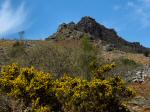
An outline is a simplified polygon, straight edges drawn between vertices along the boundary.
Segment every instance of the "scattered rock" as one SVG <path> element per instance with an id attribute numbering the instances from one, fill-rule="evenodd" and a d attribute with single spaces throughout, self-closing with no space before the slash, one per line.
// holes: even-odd
<path id="1" fill-rule="evenodd" d="M 145 78 L 149 78 L 150 76 L 150 66 L 144 66 L 141 68 L 137 68 L 136 70 L 130 71 L 124 76 L 127 76 L 127 81 L 132 82 L 136 82 L 141 83 L 145 81 Z"/>

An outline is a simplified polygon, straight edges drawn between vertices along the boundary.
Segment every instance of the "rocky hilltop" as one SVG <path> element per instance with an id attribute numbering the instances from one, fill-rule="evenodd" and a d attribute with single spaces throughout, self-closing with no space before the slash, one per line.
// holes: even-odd
<path id="1" fill-rule="evenodd" d="M 105 26 L 100 24 L 101 23 L 96 22 L 96 20 L 88 16 L 85 17 L 84 17 L 77 23 L 71 22 L 67 24 L 65 23 L 61 24 L 58 29 L 56 33 L 55 33 L 51 36 L 49 36 L 46 40 L 54 39 L 58 40 L 73 39 L 79 39 L 83 37 L 85 33 L 88 34 L 91 40 L 101 40 L 104 45 L 108 45 L 114 47 L 116 49 L 124 51 L 129 52 L 143 53 L 148 52 L 150 53 L 150 48 L 147 48 L 139 44 L 141 43 L 137 42 L 129 42 L 125 40 L 117 34 L 117 32 L 113 29 L 106 28 Z"/>

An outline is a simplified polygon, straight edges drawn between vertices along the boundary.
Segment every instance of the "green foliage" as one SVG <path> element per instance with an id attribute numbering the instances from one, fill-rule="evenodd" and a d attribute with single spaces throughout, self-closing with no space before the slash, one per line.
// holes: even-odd
<path id="1" fill-rule="evenodd" d="M 80 62 L 83 74 L 83 79 L 90 80 L 91 80 L 91 74 L 92 72 L 95 68 L 97 64 L 97 61 L 96 52 L 91 42 L 90 41 L 90 40 L 87 34 L 86 33 L 82 39 L 81 44 L 82 51 L 81 58 Z"/>
<path id="2" fill-rule="evenodd" d="M 115 65 L 113 64 L 104 65 L 99 68 L 93 73 L 94 77 L 91 81 L 81 79 L 76 77 L 76 78 L 71 77 L 66 74 L 62 77 L 59 79 L 54 79 L 52 74 L 50 73 L 46 73 L 39 71 L 32 67 L 30 68 L 21 68 L 15 64 L 10 65 L 6 66 L 1 70 L 0 77 L 0 86 L 1 92 L 6 93 L 14 98 L 18 99 L 22 99 L 25 104 L 26 107 L 31 107 L 30 111 L 37 112 L 49 112 L 53 111 L 55 112 L 59 111 L 64 112 L 129 112 L 124 103 L 128 98 L 132 98 L 134 94 L 133 90 L 132 89 L 127 87 L 121 78 L 117 76 L 113 78 L 108 79 L 102 78 L 101 79 L 102 75 L 98 75 L 107 72 L 112 69 Z"/>
<path id="3" fill-rule="evenodd" d="M 144 54 L 144 56 L 148 57 L 150 54 L 148 51 L 145 51 Z"/>
<path id="4" fill-rule="evenodd" d="M 26 44 L 22 41 L 17 41 L 12 45 L 14 46 L 12 47 L 23 46 Z"/>
<path id="5" fill-rule="evenodd" d="M 66 37 L 60 35 L 60 36 L 56 38 L 59 40 L 64 40 L 65 38 Z"/>
<path id="6" fill-rule="evenodd" d="M 22 41 L 17 41 L 13 44 L 12 48 L 9 49 L 8 55 L 12 58 L 14 58 L 22 56 L 24 53 L 25 55 L 25 43 Z"/>
<path id="7" fill-rule="evenodd" d="M 125 65 L 132 66 L 134 66 L 138 64 L 134 61 L 129 59 L 122 59 L 122 63 Z"/>

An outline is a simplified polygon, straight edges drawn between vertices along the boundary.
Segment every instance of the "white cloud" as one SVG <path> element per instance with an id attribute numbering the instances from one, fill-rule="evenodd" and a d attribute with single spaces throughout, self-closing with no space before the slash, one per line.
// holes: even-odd
<path id="1" fill-rule="evenodd" d="M 113 10 L 117 11 L 121 9 L 122 8 L 118 5 L 115 5 L 113 8 Z"/>
<path id="2" fill-rule="evenodd" d="M 10 34 L 13 33 L 17 32 L 21 30 L 25 27 L 24 25 L 26 21 L 27 17 L 27 10 L 26 12 L 24 3 L 20 4 L 17 8 L 13 8 L 12 5 L 11 1 L 9 0 L 5 0 L 0 7 L 0 35 Z"/>
<path id="3" fill-rule="evenodd" d="M 135 24 L 141 25 L 140 26 L 141 29 L 150 27 L 150 0 L 127 0 L 126 4 L 119 5 L 119 4 L 114 6 L 114 10 L 116 10 L 123 11 L 125 16 L 128 18 L 128 22 L 131 23 L 137 22 Z"/>
<path id="4" fill-rule="evenodd" d="M 127 2 L 127 7 L 129 10 L 133 18 L 135 18 L 135 20 L 139 22 L 142 28 L 145 28 L 150 27 L 150 11 L 149 13 L 150 7 L 150 0 L 141 0 L 133 1 L 135 0 L 131 0 Z"/>
<path id="5" fill-rule="evenodd" d="M 136 5 L 135 6 L 134 2 L 128 1 L 127 4 L 128 7 L 135 7 Z"/>

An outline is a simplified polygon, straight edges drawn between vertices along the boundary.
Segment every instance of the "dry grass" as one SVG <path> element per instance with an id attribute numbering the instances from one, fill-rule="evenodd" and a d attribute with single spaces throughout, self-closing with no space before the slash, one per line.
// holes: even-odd
<path id="1" fill-rule="evenodd" d="M 136 54 L 128 53 L 127 56 L 128 58 L 135 61 L 136 62 L 143 64 L 150 65 L 150 57 L 146 57 L 142 54 Z"/>
<path id="2" fill-rule="evenodd" d="M 147 79 L 144 83 L 140 84 L 138 83 L 134 83 L 130 85 L 136 92 L 136 96 L 134 100 L 133 98 L 134 103 L 132 102 L 129 106 L 130 108 L 136 112 L 150 112 L 150 79 Z M 137 102 L 136 99 L 140 100 Z"/>
<path id="3" fill-rule="evenodd" d="M 16 42 L 14 41 L 10 41 L 0 40 L 0 46 L 5 47 L 10 47 Z"/>
<path id="4" fill-rule="evenodd" d="M 105 57 L 106 62 L 108 59 L 110 61 L 118 59 L 122 57 L 127 59 L 132 60 L 138 63 L 146 65 L 150 65 L 150 57 L 146 57 L 142 54 L 127 53 L 120 51 L 115 51 L 107 52 L 103 51 L 103 54 L 102 52 L 104 59 Z"/>
<path id="5" fill-rule="evenodd" d="M 150 81 L 148 78 L 144 83 L 140 84 L 139 83 L 135 83 L 131 84 L 131 86 L 136 92 L 138 97 L 139 96 L 146 97 L 150 97 Z"/>

